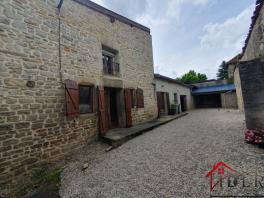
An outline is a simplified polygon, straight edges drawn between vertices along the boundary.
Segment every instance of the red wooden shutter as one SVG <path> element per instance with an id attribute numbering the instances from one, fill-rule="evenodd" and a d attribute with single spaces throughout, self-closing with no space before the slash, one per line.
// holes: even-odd
<path id="1" fill-rule="evenodd" d="M 65 80 L 65 88 L 66 106 L 66 115 L 71 118 L 73 118 L 79 115 L 79 89 L 78 85 L 75 81 L 69 80 Z"/>
<path id="2" fill-rule="evenodd" d="M 131 107 L 134 108 L 136 104 L 135 99 L 135 89 L 130 89 L 131 101 Z"/>
<path id="3" fill-rule="evenodd" d="M 139 88 L 136 90 L 137 105 L 137 108 L 144 108 L 144 97 L 143 90 Z"/>
<path id="4" fill-rule="evenodd" d="M 105 135 L 106 134 L 105 117 L 105 110 L 104 93 L 104 88 L 102 87 L 98 87 L 98 100 L 99 106 L 98 104 L 99 110 L 99 128 L 101 135 Z"/>
<path id="5" fill-rule="evenodd" d="M 132 112 L 131 107 L 132 109 L 131 93 L 130 89 L 124 89 L 124 96 L 125 102 L 126 118 L 126 125 L 127 127 L 131 127 L 132 125 Z"/>

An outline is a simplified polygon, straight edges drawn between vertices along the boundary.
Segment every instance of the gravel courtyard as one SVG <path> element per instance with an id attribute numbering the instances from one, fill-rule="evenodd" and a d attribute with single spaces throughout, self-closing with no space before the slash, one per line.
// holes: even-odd
<path id="1" fill-rule="evenodd" d="M 222 161 L 241 173 L 248 174 L 256 174 L 256 169 L 259 175 L 264 174 L 264 149 L 257 146 L 251 145 L 244 143 L 243 131 L 244 127 L 244 115 L 234 110 L 225 110 L 209 109 L 207 110 L 196 110 L 192 111 L 186 116 L 139 136 L 117 148 L 109 152 L 105 152 L 106 145 L 98 143 L 94 143 L 88 146 L 80 153 L 67 165 L 62 174 L 62 182 L 60 190 L 60 194 L 63 198 L 112 197 L 174 197 L 179 198 L 184 197 L 188 198 L 195 197 L 200 198 L 209 197 L 209 179 L 205 177 L 206 173 L 211 169 L 213 164 Z M 264 188 L 247 187 L 249 188 L 235 191 L 236 195 L 246 195 L 242 193 L 249 195 L 264 194 Z M 89 166 L 85 171 L 82 170 L 83 165 L 88 162 Z M 214 193 L 228 193 L 228 191 L 223 190 L 219 190 Z"/>

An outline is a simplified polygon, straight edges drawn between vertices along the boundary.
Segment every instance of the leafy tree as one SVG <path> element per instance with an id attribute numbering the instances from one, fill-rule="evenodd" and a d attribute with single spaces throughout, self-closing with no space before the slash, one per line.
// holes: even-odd
<path id="1" fill-rule="evenodd" d="M 219 67 L 217 75 L 217 79 L 220 80 L 228 79 L 228 71 L 227 66 L 225 61 L 223 61 L 221 65 Z"/>
<path id="2" fill-rule="evenodd" d="M 199 82 L 204 81 L 208 80 L 207 79 L 207 78 L 206 74 L 203 74 L 199 73 L 197 74 L 199 81 Z"/>
<path id="3" fill-rule="evenodd" d="M 190 70 L 189 72 L 185 74 L 182 77 L 175 79 L 178 80 L 186 84 L 189 84 L 201 82 L 207 80 L 207 78 L 206 74 L 197 73 L 193 70 Z"/>

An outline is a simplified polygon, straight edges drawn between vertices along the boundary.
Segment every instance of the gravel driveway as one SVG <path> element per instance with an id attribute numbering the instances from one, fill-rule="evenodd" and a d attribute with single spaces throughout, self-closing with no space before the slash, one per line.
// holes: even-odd
<path id="1" fill-rule="evenodd" d="M 171 122 L 142 135 L 109 152 L 105 152 L 106 145 L 98 143 L 90 145 L 74 158 L 72 162 L 68 164 L 62 174 L 62 184 L 60 190 L 60 195 L 65 198 L 74 197 L 86 198 L 89 197 L 134 197 L 184 197 L 188 198 L 195 197 L 200 198 L 209 197 L 209 179 L 204 177 L 216 162 L 222 161 L 241 173 L 246 174 L 255 174 L 257 169 L 259 175 L 264 175 L 264 150 L 256 146 L 244 143 L 243 131 L 244 125 L 244 115 L 234 110 L 226 111 L 228 110 L 207 109 L 209 110 L 196 110 L 192 111 L 186 116 L 182 118 Z M 219 194 L 236 193 L 235 195 L 249 195 L 264 194 L 264 188 L 252 187 L 233 189 L 216 189 L 213 193 Z M 89 162 L 89 166 L 84 172 L 82 169 L 84 163 Z M 262 183 L 264 187 L 264 179 Z"/>

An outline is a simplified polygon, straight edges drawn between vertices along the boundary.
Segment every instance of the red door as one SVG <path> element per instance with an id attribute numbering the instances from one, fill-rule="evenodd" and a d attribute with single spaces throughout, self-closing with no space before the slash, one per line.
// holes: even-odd
<path id="1" fill-rule="evenodd" d="M 131 127 L 132 125 L 132 107 L 131 94 L 130 89 L 124 89 L 124 94 L 125 104 L 126 120 L 126 127 Z"/>
<path id="2" fill-rule="evenodd" d="M 98 94 L 99 110 L 99 127 L 100 133 L 101 135 L 105 135 L 106 134 L 105 117 L 105 109 L 104 92 L 104 88 L 102 87 L 98 87 Z"/>
<path id="3" fill-rule="evenodd" d="M 164 94 L 163 92 L 157 92 L 157 99 L 158 113 L 159 118 L 163 112 L 164 114 L 165 109 L 165 105 Z"/>

